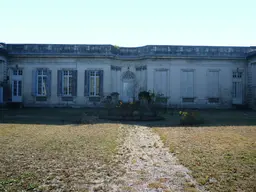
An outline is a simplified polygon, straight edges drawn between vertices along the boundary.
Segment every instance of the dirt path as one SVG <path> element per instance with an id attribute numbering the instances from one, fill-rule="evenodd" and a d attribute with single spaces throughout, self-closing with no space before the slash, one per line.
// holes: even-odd
<path id="1" fill-rule="evenodd" d="M 122 128 L 126 133 L 126 139 L 123 146 L 121 150 L 121 155 L 123 150 L 127 158 L 125 165 L 126 173 L 120 178 L 115 182 L 116 186 L 112 186 L 115 188 L 115 191 L 142 191 L 153 192 L 158 191 L 169 192 L 176 191 L 174 192 L 185 191 L 205 191 L 201 188 L 199 188 L 194 179 L 189 176 L 189 170 L 183 166 L 177 163 L 176 159 L 172 154 L 168 152 L 168 149 L 164 147 L 162 142 L 157 134 L 152 132 L 149 128 L 140 126 L 130 126 L 126 125 Z"/>

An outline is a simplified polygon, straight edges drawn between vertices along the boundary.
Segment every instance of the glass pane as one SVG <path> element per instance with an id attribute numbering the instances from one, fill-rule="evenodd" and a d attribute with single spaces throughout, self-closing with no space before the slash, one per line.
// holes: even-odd
<path id="1" fill-rule="evenodd" d="M 22 82 L 20 81 L 18 81 L 18 96 L 21 96 L 22 84 Z"/>
<path id="2" fill-rule="evenodd" d="M 46 95 L 46 88 L 47 80 L 46 76 L 43 76 L 43 80 L 42 91 L 42 95 Z"/>
<path id="3" fill-rule="evenodd" d="M 73 77 L 69 76 L 69 83 L 68 81 L 69 85 L 68 83 L 69 90 L 68 94 L 71 95 L 72 95 L 72 78 Z"/>
<path id="4" fill-rule="evenodd" d="M 13 95 L 16 96 L 17 96 L 17 81 L 13 81 Z"/>
<path id="5" fill-rule="evenodd" d="M 67 93 L 68 89 L 68 85 L 67 78 L 68 77 L 64 76 L 63 87 L 63 91 L 64 95 L 67 95 L 68 91 Z"/>
<path id="6" fill-rule="evenodd" d="M 41 95 L 42 94 L 42 90 L 41 92 L 42 88 L 41 90 L 42 84 L 42 79 L 40 75 L 38 78 L 38 82 L 37 91 L 38 95 Z"/>
<path id="7" fill-rule="evenodd" d="M 42 70 L 37 70 L 37 74 L 40 75 L 42 75 Z"/>
<path id="8" fill-rule="evenodd" d="M 13 75 L 17 75 L 17 70 L 13 70 Z"/>
<path id="9" fill-rule="evenodd" d="M 90 77 L 90 95 L 94 96 L 94 85 L 95 85 L 94 81 L 94 77 Z"/>
<path id="10" fill-rule="evenodd" d="M 46 69 L 42 71 L 43 76 L 44 75 L 47 75 L 47 70 Z"/>

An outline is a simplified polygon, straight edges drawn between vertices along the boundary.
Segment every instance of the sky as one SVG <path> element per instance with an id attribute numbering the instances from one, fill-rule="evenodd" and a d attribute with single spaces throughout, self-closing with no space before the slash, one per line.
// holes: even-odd
<path id="1" fill-rule="evenodd" d="M 0 23 L 0 42 L 11 43 L 36 43 L 69 44 L 110 44 L 120 46 L 132 47 L 148 45 L 196 45 L 239 46 L 256 46 L 256 0 L 0 0 L 0 8 L 1 12 Z"/>

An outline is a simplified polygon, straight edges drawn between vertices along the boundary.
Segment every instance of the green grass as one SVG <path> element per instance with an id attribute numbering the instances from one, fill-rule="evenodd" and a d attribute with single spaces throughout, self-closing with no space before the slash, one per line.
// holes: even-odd
<path id="1" fill-rule="evenodd" d="M 236 111 L 228 113 L 228 111 L 221 111 L 213 112 L 213 111 L 202 114 L 206 119 L 208 123 L 204 126 L 198 127 L 163 127 L 155 128 L 155 131 L 159 134 L 163 141 L 169 148 L 172 153 L 175 153 L 180 162 L 191 170 L 193 175 L 199 184 L 204 185 L 209 191 L 256 191 L 256 127 L 254 123 L 256 119 L 254 119 L 255 112 L 246 115 L 242 112 Z M 228 126 L 226 125 L 239 124 L 235 126 Z M 242 124 L 253 124 L 251 125 L 244 125 Z"/>
<path id="2" fill-rule="evenodd" d="M 48 190 L 52 190 L 63 187 L 67 190 L 81 191 L 87 189 L 91 183 L 99 178 L 105 178 L 107 174 L 110 176 L 114 174 L 114 170 L 119 168 L 117 164 L 113 159 L 117 151 L 117 147 L 120 143 L 119 124 L 107 123 L 101 123 L 90 125 L 74 125 L 68 124 L 64 125 L 44 124 L 21 123 L 19 120 L 19 123 L 13 124 L 9 123 L 5 124 L 0 124 L 0 191 L 29 191 L 35 189 Z M 59 115 L 54 114 L 60 118 L 64 118 Z"/>

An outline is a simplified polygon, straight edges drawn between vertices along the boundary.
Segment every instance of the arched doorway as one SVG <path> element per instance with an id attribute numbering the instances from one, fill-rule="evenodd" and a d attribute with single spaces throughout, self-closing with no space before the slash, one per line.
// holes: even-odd
<path id="1" fill-rule="evenodd" d="M 121 79 L 122 81 L 122 99 L 125 103 L 126 102 L 132 101 L 135 95 L 134 96 L 135 90 L 135 83 L 136 77 L 134 73 L 128 70 L 129 71 L 124 72 Z"/>

